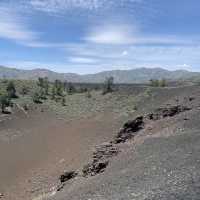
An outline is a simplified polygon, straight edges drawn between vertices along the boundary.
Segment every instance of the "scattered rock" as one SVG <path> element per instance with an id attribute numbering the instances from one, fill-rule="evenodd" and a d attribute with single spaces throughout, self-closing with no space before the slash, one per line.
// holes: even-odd
<path id="1" fill-rule="evenodd" d="M 119 153 L 119 149 L 113 144 L 109 142 L 105 142 L 98 146 L 96 146 L 96 148 L 94 152 L 93 153 L 93 158 L 92 162 L 88 164 L 83 167 L 82 172 L 84 177 L 90 176 L 94 176 L 100 173 L 104 172 L 104 171 L 107 166 L 109 162 L 109 158 L 110 158 L 117 155 Z"/>
<path id="2" fill-rule="evenodd" d="M 173 106 L 169 107 L 161 108 L 156 109 L 154 113 L 151 113 L 147 115 L 147 119 L 153 120 L 157 120 L 168 117 L 172 117 L 182 112 L 184 112 L 192 109 L 185 106 L 177 105 L 178 106 Z"/>
<path id="3" fill-rule="evenodd" d="M 193 97 L 189 97 L 189 101 L 192 101 L 196 98 Z"/>
<path id="4" fill-rule="evenodd" d="M 85 177 L 90 176 L 94 176 L 100 173 L 104 172 L 105 169 L 108 165 L 109 161 L 107 160 L 99 160 L 101 161 L 94 160 L 93 162 L 88 164 L 84 166 L 82 172 L 83 172 L 83 176 Z"/>
<path id="5" fill-rule="evenodd" d="M 135 132 L 141 129 L 144 122 L 143 121 L 143 116 L 139 116 L 141 117 L 137 117 L 136 119 L 129 121 L 126 123 L 125 123 L 123 128 L 124 132 Z"/>
<path id="6" fill-rule="evenodd" d="M 125 123 L 123 127 L 117 135 L 114 140 L 114 143 L 123 143 L 135 136 L 135 133 L 139 131 L 139 130 L 143 128 L 144 123 L 143 118 L 143 116 L 140 116 L 133 120 L 129 121 L 126 123 Z"/>
<path id="7" fill-rule="evenodd" d="M 95 160 L 106 159 L 114 156 L 118 154 L 119 150 L 116 146 L 113 146 L 115 145 L 108 142 L 104 143 L 100 144 L 102 145 L 96 146 L 96 150 L 93 153 L 93 159 Z"/>
<path id="8" fill-rule="evenodd" d="M 29 109 L 29 105 L 28 104 L 24 104 L 26 105 L 23 105 L 23 109 L 26 111 L 30 110 Z"/>
<path id="9" fill-rule="evenodd" d="M 12 114 L 12 108 L 10 107 L 6 107 L 3 112 L 5 114 Z"/>
<path id="10" fill-rule="evenodd" d="M 3 193 L 0 193 L 0 198 L 3 198 L 4 197 Z"/>
<path id="11" fill-rule="evenodd" d="M 180 102 L 179 101 L 178 97 L 177 99 L 175 99 L 176 102 Z"/>
<path id="12" fill-rule="evenodd" d="M 67 181 L 76 177 L 77 176 L 77 172 L 73 171 L 69 171 L 71 172 L 63 172 L 65 173 L 61 175 L 59 179 L 61 183 L 63 183 Z"/>
<path id="13" fill-rule="evenodd" d="M 59 185 L 58 186 L 56 191 L 58 192 L 62 190 L 64 188 L 65 184 L 66 183 L 62 183 Z"/>
<path id="14" fill-rule="evenodd" d="M 60 178 L 59 176 L 60 183 L 57 187 L 56 191 L 61 191 L 64 187 L 67 181 L 68 181 L 74 178 L 78 175 L 78 173 L 74 171 L 70 171 L 68 172 L 64 172 L 61 176 L 60 174 Z"/>
<path id="15" fill-rule="evenodd" d="M 65 162 L 65 159 L 64 158 L 60 160 L 59 163 L 61 164 Z"/>

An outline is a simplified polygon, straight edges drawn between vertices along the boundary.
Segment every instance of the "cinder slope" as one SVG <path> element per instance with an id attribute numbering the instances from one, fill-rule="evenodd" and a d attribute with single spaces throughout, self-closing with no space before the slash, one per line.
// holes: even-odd
<path id="1" fill-rule="evenodd" d="M 199 200 L 200 196 L 200 131 L 200 116 L 199 104 L 200 100 L 199 95 L 199 88 L 183 88 L 177 94 L 180 99 L 169 99 L 166 103 L 173 105 L 178 103 L 182 105 L 189 106 L 192 110 L 180 113 L 174 116 L 161 119 L 155 121 L 147 120 L 144 129 L 138 132 L 135 138 L 119 145 L 121 152 L 119 155 L 113 158 L 110 162 L 104 173 L 92 177 L 86 178 L 78 177 L 68 182 L 62 191 L 57 193 L 51 200 L 130 200 L 175 200 L 179 199 L 184 200 Z M 193 95 L 194 99 L 187 96 Z"/>

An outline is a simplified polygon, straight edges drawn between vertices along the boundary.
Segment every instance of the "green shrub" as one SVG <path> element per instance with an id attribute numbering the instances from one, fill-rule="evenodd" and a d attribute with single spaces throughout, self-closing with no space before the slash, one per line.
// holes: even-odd
<path id="1" fill-rule="evenodd" d="M 66 100 L 64 95 L 62 98 L 62 106 L 66 106 Z"/>
<path id="2" fill-rule="evenodd" d="M 40 88 L 41 89 L 44 91 L 44 95 L 48 95 L 49 93 L 49 82 L 47 77 L 43 78 L 39 77 L 38 80 L 37 84 Z"/>
<path id="3" fill-rule="evenodd" d="M 150 82 L 150 86 L 155 87 L 166 87 L 167 85 L 166 80 L 164 79 L 159 80 L 157 79 L 151 79 Z"/>
<path id="4" fill-rule="evenodd" d="M 54 84 L 53 88 L 54 87 L 56 95 L 61 96 L 63 96 L 64 88 L 64 87 L 63 83 L 59 80 L 55 80 Z"/>
<path id="5" fill-rule="evenodd" d="M 92 98 L 91 92 L 88 90 L 86 94 L 86 98 Z"/>
<path id="6" fill-rule="evenodd" d="M 104 95 L 108 93 L 113 92 L 114 80 L 114 79 L 112 76 L 107 78 L 106 79 L 104 83 L 103 92 L 102 94 Z"/>
<path id="7" fill-rule="evenodd" d="M 76 90 L 75 86 L 71 83 L 69 81 L 67 88 L 67 92 L 70 96 L 71 95 L 76 92 Z"/>
<path id="8" fill-rule="evenodd" d="M 4 113 L 6 107 L 11 105 L 11 101 L 9 97 L 8 96 L 4 94 L 5 95 L 0 95 L 0 104 L 2 113 Z"/>
<path id="9" fill-rule="evenodd" d="M 29 92 L 29 88 L 24 85 L 23 85 L 21 89 L 20 94 L 23 95 L 23 96 L 28 94 Z"/>
<path id="10" fill-rule="evenodd" d="M 8 97 L 11 98 L 17 98 L 15 86 L 13 81 L 9 81 L 6 89 L 7 91 Z"/>
<path id="11" fill-rule="evenodd" d="M 51 99 L 54 100 L 55 100 L 56 96 L 56 93 L 55 86 L 52 87 L 51 95 Z"/>
<path id="12" fill-rule="evenodd" d="M 161 80 L 160 81 L 160 87 L 166 87 L 167 85 L 166 81 L 167 80 L 163 79 Z"/>
<path id="13" fill-rule="evenodd" d="M 33 102 L 37 104 L 41 104 L 42 103 L 40 94 L 37 90 L 36 92 L 34 92 L 32 96 Z"/>

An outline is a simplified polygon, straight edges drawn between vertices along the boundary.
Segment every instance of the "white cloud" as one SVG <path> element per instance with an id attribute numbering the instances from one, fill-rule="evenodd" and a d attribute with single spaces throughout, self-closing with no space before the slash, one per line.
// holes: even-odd
<path id="1" fill-rule="evenodd" d="M 88 31 L 87 35 L 82 39 L 86 41 L 86 42 L 99 44 L 106 45 L 194 45 L 200 42 L 200 38 L 198 37 L 194 37 L 190 38 L 180 37 L 172 35 L 146 35 L 141 32 L 140 27 L 137 23 L 127 23 L 123 21 L 121 21 L 117 23 L 118 24 L 112 22 L 108 24 L 99 25 L 92 28 Z"/>
<path id="2" fill-rule="evenodd" d="M 122 52 L 122 56 L 127 56 L 128 54 L 128 50 L 127 52 L 126 50 Z"/>
<path id="3" fill-rule="evenodd" d="M 163 67 L 171 69 L 192 69 L 192 67 L 197 66 L 200 61 L 200 46 L 193 45 L 193 46 L 189 45 L 181 46 L 183 45 L 178 46 L 164 45 L 166 46 L 144 45 L 139 46 L 137 45 L 105 45 L 89 43 L 87 44 L 72 44 L 66 48 L 66 53 L 74 57 L 83 57 L 99 60 L 95 65 L 95 67 L 99 66 L 99 69 L 112 69 L 112 67 L 119 68 L 127 69 L 135 67 Z M 79 63 L 74 62 L 74 65 Z"/>
<path id="4" fill-rule="evenodd" d="M 96 10 L 102 9 L 111 8 L 115 5 L 120 6 L 124 6 L 125 3 L 138 3 L 144 0 L 117 0 L 119 1 L 113 0 L 31 0 L 27 3 L 30 5 L 35 9 L 46 12 L 51 13 L 55 13 L 60 12 L 74 8 L 77 8 L 91 10 L 91 11 Z"/>
<path id="5" fill-rule="evenodd" d="M 145 36 L 141 35 L 141 36 L 136 37 L 134 44 L 145 45 L 150 45 L 148 44 L 157 45 L 195 45 L 198 40 L 198 38 L 192 38 L 194 39 L 189 38 L 185 38 L 168 35 L 158 36 L 160 35 L 154 36 Z"/>
<path id="6" fill-rule="evenodd" d="M 37 40 L 39 41 L 26 41 L 25 43 L 21 42 L 21 44 L 22 44 L 29 47 L 38 48 L 57 48 L 61 49 L 66 47 L 68 45 L 65 43 L 59 43 L 45 42 L 41 41 Z"/>
<path id="7" fill-rule="evenodd" d="M 87 42 L 91 42 L 99 44 L 118 44 L 116 45 L 125 44 L 133 44 L 135 40 L 134 35 L 135 30 L 133 30 L 133 27 L 129 25 L 123 25 L 117 24 L 119 25 L 108 25 L 95 27 L 85 38 L 85 39 Z"/>
<path id="8" fill-rule="evenodd" d="M 77 64 L 93 64 L 97 62 L 97 60 L 92 58 L 82 57 L 70 57 L 68 60 L 69 62 Z"/>
<path id="9" fill-rule="evenodd" d="M 8 6 L 4 6 L 0 7 L 0 38 L 7 39 L 11 40 L 21 45 L 29 47 L 38 48 L 63 48 L 67 45 L 64 43 L 57 43 L 45 42 L 40 40 L 41 34 L 40 32 L 33 31 L 29 28 L 27 24 L 26 18 L 22 17 L 22 15 L 15 10 Z"/>
<path id="10" fill-rule="evenodd" d="M 55 12 L 64 10 L 74 8 L 91 9 L 95 9 L 99 8 L 104 0 L 102 2 L 98 0 L 31 0 L 30 3 L 34 8 L 42 11 L 51 12 Z"/>
<path id="11" fill-rule="evenodd" d="M 25 26 L 23 20 L 13 11 L 15 10 L 11 10 L 8 8 L 1 7 L 0 10 L 0 38 L 9 39 L 16 41 L 14 42 L 22 43 L 26 43 L 34 41 L 38 39 L 39 35 L 38 33 L 31 31 Z"/>

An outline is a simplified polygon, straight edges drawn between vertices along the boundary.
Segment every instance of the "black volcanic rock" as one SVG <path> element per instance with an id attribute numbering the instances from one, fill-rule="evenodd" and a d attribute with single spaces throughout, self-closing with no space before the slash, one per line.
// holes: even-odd
<path id="1" fill-rule="evenodd" d="M 138 117 L 133 120 L 129 121 L 126 123 L 125 123 L 123 127 L 117 135 L 114 140 L 114 143 L 123 143 L 135 136 L 136 132 L 143 128 L 144 123 L 143 118 L 143 116 L 140 116 Z"/>
<path id="2" fill-rule="evenodd" d="M 176 106 L 175 106 L 160 108 L 156 109 L 155 112 L 151 113 L 147 115 L 147 118 L 151 120 L 157 120 L 168 117 L 172 117 L 182 112 L 188 111 L 192 109 L 185 106 L 179 105 Z"/>
<path id="3" fill-rule="evenodd" d="M 74 171 L 69 171 L 71 172 L 66 172 L 61 175 L 59 179 L 61 183 L 63 183 L 67 181 L 76 177 L 77 175 L 78 174 Z"/>

